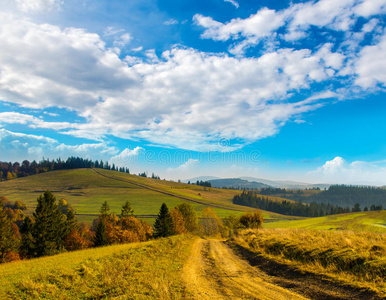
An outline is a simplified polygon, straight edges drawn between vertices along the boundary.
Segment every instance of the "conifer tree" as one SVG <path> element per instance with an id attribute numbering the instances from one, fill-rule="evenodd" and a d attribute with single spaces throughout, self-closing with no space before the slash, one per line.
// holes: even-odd
<path id="1" fill-rule="evenodd" d="M 20 229 L 21 237 L 20 255 L 24 258 L 30 258 L 34 257 L 34 243 L 32 234 L 33 228 L 33 222 L 32 220 L 28 215 L 24 220 Z"/>
<path id="2" fill-rule="evenodd" d="M 95 235 L 94 240 L 94 246 L 96 246 L 96 247 L 108 245 L 108 241 L 106 235 L 106 227 L 105 222 L 103 218 L 100 218 L 97 226 Z"/>
<path id="3" fill-rule="evenodd" d="M 105 218 L 109 216 L 110 214 L 109 215 L 110 208 L 106 200 L 102 205 L 100 211 L 100 216 L 101 218 Z"/>
<path id="4" fill-rule="evenodd" d="M 48 189 L 44 194 L 39 196 L 37 200 L 38 204 L 34 214 L 33 214 L 35 221 L 32 232 L 32 236 L 34 240 L 35 253 L 37 257 L 54 254 L 60 252 L 63 247 L 63 240 L 65 232 L 65 228 L 64 224 L 65 220 L 60 212 L 56 203 L 56 198 Z"/>
<path id="5" fill-rule="evenodd" d="M 158 215 L 154 224 L 154 237 L 165 237 L 170 236 L 174 234 L 173 229 L 173 222 L 167 206 L 164 202 L 161 207 Z"/>
<path id="6" fill-rule="evenodd" d="M 122 206 L 121 215 L 122 218 L 129 217 L 129 216 L 133 216 L 134 212 L 134 211 L 131 206 L 130 202 L 127 200 L 125 204 Z"/>

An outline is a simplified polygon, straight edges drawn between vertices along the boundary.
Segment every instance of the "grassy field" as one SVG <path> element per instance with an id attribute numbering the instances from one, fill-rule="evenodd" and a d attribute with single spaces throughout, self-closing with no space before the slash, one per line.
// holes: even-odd
<path id="1" fill-rule="evenodd" d="M 186 292 L 181 277 L 181 272 L 183 265 L 189 254 L 191 246 L 195 239 L 190 236 L 174 236 L 174 237 L 142 243 L 111 246 L 61 254 L 54 256 L 25 261 L 16 262 L 0 265 L 0 276 L 2 283 L 0 287 L 0 299 L 98 299 L 106 297 L 117 299 L 141 299 L 180 299 L 186 297 Z"/>
<path id="2" fill-rule="evenodd" d="M 35 209 L 37 197 L 48 189 L 59 199 L 64 197 L 76 210 L 78 220 L 91 222 L 99 212 L 102 203 L 107 200 L 112 212 L 119 214 L 122 205 L 129 199 L 136 215 L 157 215 L 160 207 L 164 201 L 170 208 L 187 201 L 173 196 L 174 195 L 202 203 L 191 203 L 199 214 L 206 205 L 212 205 L 217 214 L 221 217 L 225 217 L 233 213 L 239 215 L 244 211 L 252 211 L 252 208 L 232 204 L 233 196 L 241 191 L 209 188 L 205 189 L 201 186 L 191 185 L 170 181 L 158 180 L 112 171 L 100 169 L 96 172 L 91 169 L 75 169 L 49 172 L 22 178 L 0 182 L 0 195 L 6 196 L 11 201 L 21 200 L 27 205 L 30 213 Z M 292 219 L 273 213 L 263 212 L 265 219 Z M 150 223 L 154 220 L 150 219 Z"/>
<path id="3" fill-rule="evenodd" d="M 346 284 L 375 291 L 386 298 L 386 235 L 373 233 L 359 233 L 344 231 L 335 231 L 295 229 L 263 229 L 258 231 L 248 230 L 243 231 L 240 235 L 234 238 L 234 242 L 252 252 L 285 264 L 293 266 L 305 272 L 310 272 L 326 276 L 332 280 Z"/>
<path id="4" fill-rule="evenodd" d="M 326 216 L 324 217 L 303 219 L 299 220 L 268 222 L 264 224 L 264 228 L 296 228 L 307 229 L 330 230 L 347 230 L 361 232 L 386 233 L 386 211 L 379 211 L 363 212 L 342 214 Z"/>

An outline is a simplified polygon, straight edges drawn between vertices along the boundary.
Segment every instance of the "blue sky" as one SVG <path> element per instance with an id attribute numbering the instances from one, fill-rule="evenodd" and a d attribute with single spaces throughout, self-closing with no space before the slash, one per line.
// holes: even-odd
<path id="1" fill-rule="evenodd" d="M 341 183 L 386 185 L 386 103 L 386 35 L 385 26 L 386 0 L 254 1 L 228 0 L 143 1 L 31 0 L 3 0 L 0 28 L 0 105 L 1 161 L 16 161 L 74 156 L 107 160 L 120 166 L 128 166 L 133 173 L 149 171 L 168 179 L 185 179 L 197 176 L 237 177 L 243 176 L 322 183 Z"/>

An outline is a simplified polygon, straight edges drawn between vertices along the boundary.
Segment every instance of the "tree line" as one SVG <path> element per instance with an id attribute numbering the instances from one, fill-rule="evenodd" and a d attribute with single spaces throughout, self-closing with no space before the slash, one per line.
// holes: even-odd
<path id="1" fill-rule="evenodd" d="M 379 206 L 386 204 L 386 189 L 384 188 L 365 186 L 339 185 L 331 185 L 329 189 L 313 195 L 309 197 L 307 201 L 312 201 L 320 203 L 326 203 L 328 202 L 343 206 L 343 205 L 347 205 L 351 206 L 358 203 L 363 207 L 367 207 L 368 209 L 373 205 L 379 208 Z"/>
<path id="2" fill-rule="evenodd" d="M 45 159 L 41 160 L 40 162 L 24 160 L 21 164 L 18 162 L 0 162 L 0 180 L 8 180 L 19 177 L 25 177 L 31 175 L 52 171 L 57 170 L 61 170 L 83 168 L 98 168 L 117 171 L 126 173 L 130 174 L 129 168 L 125 167 L 119 167 L 114 164 L 111 165 L 108 161 L 104 162 L 103 160 L 95 160 L 85 159 L 78 157 L 70 157 L 66 160 L 62 160 L 59 158 L 55 160 Z"/>
<path id="3" fill-rule="evenodd" d="M 267 197 L 263 197 L 251 191 L 244 191 L 239 195 L 235 195 L 232 202 L 235 204 L 247 206 L 278 213 L 286 215 L 302 216 L 307 217 L 317 217 L 329 215 L 353 212 L 361 212 L 360 203 L 355 203 L 351 209 L 349 206 L 342 207 L 329 203 L 322 203 L 312 202 L 308 204 L 305 204 L 300 201 L 296 202 L 288 201 L 285 200 L 281 202 L 272 200 Z M 371 210 L 375 210 L 382 209 L 382 206 L 371 205 Z M 367 207 L 363 210 L 368 211 Z"/>
<path id="4" fill-rule="evenodd" d="M 5 197 L 0 197 L 0 263 L 57 254 L 62 252 L 78 250 L 93 247 L 135 242 L 141 242 L 154 238 L 166 237 L 171 235 L 191 233 L 209 236 L 227 236 L 242 228 L 258 228 L 262 226 L 263 219 L 258 211 L 240 216 L 232 215 L 222 221 L 211 208 L 207 207 L 201 213 L 199 218 L 192 205 L 188 203 L 182 203 L 169 211 L 167 205 L 163 203 L 153 226 L 142 220 L 137 219 L 134 215 L 134 211 L 128 200 L 122 206 L 120 215 L 111 212 L 109 205 L 106 201 L 101 205 L 99 216 L 93 222 L 91 226 L 84 222 L 78 223 L 75 217 L 75 212 L 73 208 L 65 199 L 60 199 L 57 204 L 56 198 L 49 190 L 37 198 L 37 206 L 31 217 L 23 213 L 27 208 L 24 204 L 18 201 L 12 203 Z"/>

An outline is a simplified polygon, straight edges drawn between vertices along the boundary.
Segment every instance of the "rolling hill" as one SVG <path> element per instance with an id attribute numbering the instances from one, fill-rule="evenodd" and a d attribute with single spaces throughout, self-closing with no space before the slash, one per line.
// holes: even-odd
<path id="1" fill-rule="evenodd" d="M 82 221 L 91 221 L 98 215 L 101 204 L 106 200 L 109 204 L 112 211 L 119 215 L 122 204 L 129 199 L 136 214 L 141 218 L 153 218 L 158 214 L 160 206 L 164 201 L 170 209 L 183 202 L 190 202 L 199 214 L 205 206 L 211 206 L 217 213 L 221 217 L 253 210 L 247 207 L 232 204 L 233 196 L 241 191 L 210 188 L 169 181 L 146 178 L 119 172 L 101 169 L 75 169 L 54 171 L 16 179 L 0 182 L 0 195 L 5 196 L 11 201 L 22 200 L 28 207 L 28 213 L 32 213 L 36 205 L 36 198 L 45 191 L 50 190 L 58 199 L 65 198 L 76 210 L 77 218 Z M 286 217 L 273 213 L 264 213 L 265 219 L 281 219 Z"/>

